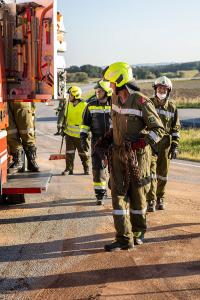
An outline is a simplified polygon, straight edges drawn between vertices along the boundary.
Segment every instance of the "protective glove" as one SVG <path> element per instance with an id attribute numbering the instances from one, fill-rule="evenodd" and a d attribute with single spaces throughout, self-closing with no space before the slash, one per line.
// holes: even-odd
<path id="1" fill-rule="evenodd" d="M 171 159 L 176 159 L 178 154 L 178 147 L 177 143 L 172 142 L 171 145 L 170 150 L 169 148 L 168 158 Z"/>
<path id="2" fill-rule="evenodd" d="M 131 143 L 131 146 L 132 150 L 144 149 L 147 144 L 143 138 L 140 139 L 136 142 Z"/>
<path id="3" fill-rule="evenodd" d="M 89 145 L 86 139 L 81 139 L 81 146 L 84 151 L 88 152 L 89 148 Z"/>
<path id="4" fill-rule="evenodd" d="M 105 160 L 107 155 L 109 146 L 112 144 L 113 140 L 113 133 L 111 129 L 104 135 L 105 136 L 99 138 L 96 143 L 94 148 L 94 152 L 98 153 L 98 155 L 102 158 L 100 159 Z"/>

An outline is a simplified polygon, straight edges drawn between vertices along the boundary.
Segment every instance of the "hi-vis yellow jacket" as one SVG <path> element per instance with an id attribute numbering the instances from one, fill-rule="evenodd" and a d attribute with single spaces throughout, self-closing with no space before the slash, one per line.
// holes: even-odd
<path id="1" fill-rule="evenodd" d="M 83 118 L 83 113 L 87 104 L 85 101 L 80 101 L 75 107 L 72 102 L 70 102 L 66 105 L 65 116 L 65 121 L 66 125 L 64 131 L 67 135 L 74 137 L 80 138 L 80 125 L 82 124 Z"/>

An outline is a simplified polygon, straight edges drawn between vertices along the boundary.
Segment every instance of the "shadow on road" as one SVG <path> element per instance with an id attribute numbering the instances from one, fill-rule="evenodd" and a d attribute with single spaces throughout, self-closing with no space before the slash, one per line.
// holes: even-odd
<path id="1" fill-rule="evenodd" d="M 91 197 L 93 198 L 87 198 L 67 199 L 63 199 L 50 201 L 35 203 L 29 203 L 17 205 L 11 205 L 11 206 L 4 204 L 0 204 L 0 208 L 1 210 L 18 209 L 23 209 L 40 208 L 49 207 L 47 208 L 54 207 L 68 207 L 76 205 L 79 206 L 97 206 L 95 197 Z M 109 204 L 110 203 L 109 201 L 110 199 L 109 196 L 107 200 L 105 200 L 105 204 Z"/>
<path id="2" fill-rule="evenodd" d="M 74 238 L 63 240 L 58 240 L 40 243 L 32 243 L 16 245 L 8 246 L 2 246 L 0 249 L 0 262 L 19 261 L 26 261 L 48 259 L 52 259 L 61 257 L 87 255 L 102 252 L 105 244 L 106 243 L 114 238 L 115 234 L 108 232 L 110 233 L 98 234 Z M 156 248 L 156 244 L 160 242 L 167 241 L 182 240 L 200 238 L 200 233 L 193 233 L 195 234 L 190 234 L 170 236 L 154 238 L 147 238 L 144 243 L 154 243 Z"/>
<path id="3" fill-rule="evenodd" d="M 171 278 L 199 275 L 200 265 L 200 261 L 194 261 L 190 262 L 169 263 L 163 264 L 156 264 L 146 265 L 122 267 L 108 268 L 106 267 L 101 269 L 78 272 L 71 273 L 71 272 L 58 275 L 51 275 L 34 277 L 20 278 L 15 277 L 2 280 L 0 290 L 3 292 L 10 291 L 14 289 L 19 291 L 22 290 L 23 292 L 25 286 L 30 290 L 36 290 L 48 288 L 47 282 L 52 282 L 50 288 L 55 289 L 60 288 L 79 287 L 83 286 L 100 285 L 108 283 L 121 282 L 152 279 Z M 199 289 L 197 286 L 197 292 Z"/>
<path id="4" fill-rule="evenodd" d="M 0 248 L 0 262 L 19 261 L 27 261 L 43 259 L 50 259 L 62 257 L 71 256 L 91 254 L 102 252 L 105 244 L 108 239 L 112 239 L 114 237 L 114 233 L 107 233 L 103 234 L 97 234 L 93 235 L 74 238 L 63 240 L 59 240 L 47 242 L 39 243 L 19 244 L 21 245 L 4 246 Z"/>
<path id="5" fill-rule="evenodd" d="M 95 210 L 93 211 L 76 212 L 60 214 L 44 215 L 32 216 L 16 218 L 8 219 L 1 219 L 0 222 L 1 226 L 3 224 L 12 224 L 29 223 L 34 222 L 57 221 L 65 219 L 67 220 L 71 219 L 84 218 L 91 218 L 104 217 L 107 215 L 111 215 L 111 211 L 105 210 L 98 210 L 100 211 Z"/>

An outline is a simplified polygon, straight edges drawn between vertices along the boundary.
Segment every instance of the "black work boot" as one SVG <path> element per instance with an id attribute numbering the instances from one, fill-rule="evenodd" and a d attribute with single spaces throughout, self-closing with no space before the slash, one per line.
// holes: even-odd
<path id="1" fill-rule="evenodd" d="M 32 146 L 30 146 L 26 148 L 25 147 L 25 151 L 27 159 L 27 169 L 32 172 L 39 172 L 39 167 L 35 159 L 36 159 L 36 148 L 33 144 Z"/>
<path id="2" fill-rule="evenodd" d="M 89 175 L 90 174 L 89 171 L 89 167 L 87 166 L 88 167 L 84 167 L 84 175 Z"/>
<path id="3" fill-rule="evenodd" d="M 115 251 L 124 250 L 130 250 L 134 248 L 134 244 L 133 242 L 125 243 L 121 243 L 117 241 L 115 241 L 111 243 L 104 246 L 105 251 L 111 252 Z"/>
<path id="4" fill-rule="evenodd" d="M 107 199 L 107 193 L 105 190 L 105 193 L 100 193 L 95 195 L 97 200 L 96 204 L 99 205 L 103 205 L 104 204 L 104 200 Z"/>
<path id="5" fill-rule="evenodd" d="M 5 205 L 12 205 L 21 204 L 25 203 L 25 199 L 24 194 L 14 195 L 7 195 L 5 194 L 0 196 L 0 204 Z"/>
<path id="6" fill-rule="evenodd" d="M 140 232 L 134 232 L 134 244 L 137 245 L 142 245 L 144 242 L 144 233 Z"/>
<path id="7" fill-rule="evenodd" d="M 156 206 L 157 210 L 164 210 L 165 208 L 164 199 L 162 198 L 158 198 L 157 201 L 157 205 Z"/>
<path id="8" fill-rule="evenodd" d="M 152 201 L 154 200 L 150 201 L 149 200 L 147 207 L 147 212 L 155 212 L 156 210 L 156 201 Z"/>
<path id="9" fill-rule="evenodd" d="M 69 175 L 73 175 L 73 170 L 71 170 L 65 169 L 61 174 L 64 176 Z"/>
<path id="10" fill-rule="evenodd" d="M 22 152 L 21 149 L 18 149 L 16 152 L 11 154 L 13 158 L 13 161 L 9 169 L 8 173 L 10 174 L 14 174 L 22 170 L 23 166 L 22 156 Z"/>

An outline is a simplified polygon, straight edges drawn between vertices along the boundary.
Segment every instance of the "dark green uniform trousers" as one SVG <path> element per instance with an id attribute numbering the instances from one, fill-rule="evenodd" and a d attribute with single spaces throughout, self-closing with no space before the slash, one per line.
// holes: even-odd
<path id="1" fill-rule="evenodd" d="M 149 202 L 153 201 L 157 202 L 157 199 L 163 199 L 165 198 L 165 194 L 166 186 L 168 178 L 169 163 L 170 161 L 168 157 L 168 155 L 170 147 L 170 136 L 166 134 L 158 144 L 158 155 L 157 157 L 152 155 L 151 162 L 151 185 L 150 190 L 147 196 L 147 201 Z"/>
<path id="2" fill-rule="evenodd" d="M 16 153 L 16 151 L 21 150 L 23 144 L 24 149 L 34 145 L 35 145 L 35 135 L 34 124 L 33 120 L 31 104 L 22 102 L 18 103 L 14 103 L 10 102 L 8 110 L 9 114 L 9 126 L 7 131 L 8 133 L 8 143 L 10 151 L 11 154 Z"/>
<path id="3" fill-rule="evenodd" d="M 78 153 L 82 163 L 84 170 L 89 168 L 89 157 L 86 151 L 83 150 L 81 145 L 80 138 L 74 137 L 67 135 L 65 136 L 66 146 L 66 170 L 69 171 L 73 171 L 74 166 L 74 162 L 76 149 L 78 150 Z"/>
<path id="4" fill-rule="evenodd" d="M 111 187 L 112 199 L 113 211 L 114 223 L 116 231 L 116 240 L 122 243 L 132 242 L 135 237 L 139 237 L 145 233 L 146 229 L 146 195 L 149 190 L 150 184 L 150 150 L 148 145 L 145 149 L 137 150 L 137 157 L 139 169 L 141 170 L 141 186 L 136 182 L 132 173 L 130 175 L 130 180 L 128 188 L 128 192 L 125 194 L 123 191 L 123 185 L 126 180 L 124 172 L 124 160 L 119 153 L 120 151 L 120 147 L 114 147 L 112 154 L 112 164 L 110 177 L 111 181 Z"/>

